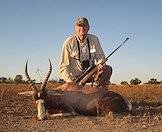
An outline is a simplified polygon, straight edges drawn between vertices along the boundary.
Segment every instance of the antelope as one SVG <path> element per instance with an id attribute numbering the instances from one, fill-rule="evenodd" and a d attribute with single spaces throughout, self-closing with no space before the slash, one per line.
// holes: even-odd
<path id="1" fill-rule="evenodd" d="M 54 114 L 58 116 L 60 115 L 64 116 L 71 115 L 77 115 L 94 116 L 98 116 L 102 115 L 107 114 L 110 112 L 117 113 L 128 113 L 131 111 L 132 107 L 130 103 L 123 97 L 119 94 L 112 91 L 109 91 L 105 89 L 99 89 L 92 87 L 87 89 L 81 86 L 76 85 L 71 83 L 64 85 L 61 87 L 57 89 L 50 89 L 46 88 L 47 82 L 49 78 L 52 71 L 52 65 L 50 59 L 49 62 L 49 69 L 47 74 L 40 88 L 37 88 L 35 84 L 31 79 L 28 73 L 27 66 L 28 65 L 28 61 L 26 62 L 25 71 L 25 75 L 32 88 L 33 94 L 33 96 L 35 100 L 37 108 L 37 118 L 38 120 L 42 120 L 47 119 L 47 112 L 50 111 L 60 110 L 66 113 L 61 113 Z"/>

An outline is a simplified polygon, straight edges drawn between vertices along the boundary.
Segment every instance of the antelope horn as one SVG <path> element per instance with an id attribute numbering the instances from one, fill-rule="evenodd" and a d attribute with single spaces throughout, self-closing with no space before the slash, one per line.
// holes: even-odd
<path id="1" fill-rule="evenodd" d="M 37 91 L 36 87 L 35 86 L 35 82 L 31 80 L 31 78 L 29 76 L 27 67 L 28 63 L 28 60 L 27 60 L 25 68 L 25 75 L 27 79 L 27 80 L 30 84 L 31 85 L 33 90 L 36 91 Z"/>
<path id="2" fill-rule="evenodd" d="M 41 89 L 44 89 L 46 86 L 48 80 L 52 71 L 52 65 L 50 59 L 49 60 L 49 70 L 44 81 L 43 82 L 42 87 L 41 85 Z"/>

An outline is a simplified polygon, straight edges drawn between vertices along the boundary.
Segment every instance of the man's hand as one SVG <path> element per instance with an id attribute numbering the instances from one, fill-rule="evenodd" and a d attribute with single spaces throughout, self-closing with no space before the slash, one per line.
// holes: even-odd
<path id="1" fill-rule="evenodd" d="M 103 71 L 105 64 L 101 64 L 101 62 L 97 65 L 98 69 L 95 75 L 94 76 L 94 81 L 98 81 L 96 80 L 100 77 L 98 76 L 103 73 Z"/>
<path id="2" fill-rule="evenodd" d="M 103 60 L 101 58 L 97 63 L 98 71 L 102 71 L 105 65 L 105 64 L 106 63 L 102 64 Z"/>
<path id="3" fill-rule="evenodd" d="M 99 63 L 98 66 L 98 71 L 99 71 L 103 70 L 104 66 L 103 64 Z"/>

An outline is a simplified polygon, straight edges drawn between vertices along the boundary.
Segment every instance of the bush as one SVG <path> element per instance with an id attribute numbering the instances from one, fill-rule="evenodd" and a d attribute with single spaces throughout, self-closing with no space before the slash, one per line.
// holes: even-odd
<path id="1" fill-rule="evenodd" d="M 0 78 L 0 83 L 7 83 L 7 78 L 3 77 Z"/>
<path id="2" fill-rule="evenodd" d="M 130 84 L 133 85 L 137 85 L 141 83 L 142 81 L 137 78 L 133 79 L 131 79 Z"/>
<path id="3" fill-rule="evenodd" d="M 159 84 L 161 83 L 156 80 L 158 79 L 151 78 L 148 82 L 147 84 Z"/>
<path id="4" fill-rule="evenodd" d="M 123 81 L 122 80 L 121 85 L 129 85 L 127 81 Z"/>
<path id="5" fill-rule="evenodd" d="M 20 84 L 25 82 L 23 79 L 22 75 L 16 75 L 14 79 L 14 81 L 16 84 Z"/>

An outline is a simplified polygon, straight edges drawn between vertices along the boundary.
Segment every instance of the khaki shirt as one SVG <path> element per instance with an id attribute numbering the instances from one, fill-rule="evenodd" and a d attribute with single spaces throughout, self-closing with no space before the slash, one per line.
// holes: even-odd
<path id="1" fill-rule="evenodd" d="M 86 39 L 81 43 L 77 36 L 75 35 L 72 36 L 67 38 L 64 42 L 63 44 L 61 56 L 59 68 L 59 75 L 60 73 L 62 80 L 63 78 L 66 82 L 70 82 L 74 81 L 74 78 L 80 75 L 85 71 L 82 70 L 81 63 L 82 61 L 89 60 L 91 66 L 95 60 L 95 64 L 99 63 L 106 58 L 105 57 L 105 56 L 102 49 L 99 41 L 97 37 L 93 35 L 89 34 L 88 34 Z M 91 58 L 90 60 L 89 54 L 89 50 L 87 42 L 87 37 L 89 41 L 90 52 L 91 54 Z M 80 50 L 80 61 L 79 58 L 79 52 L 77 42 L 78 39 Z"/>

